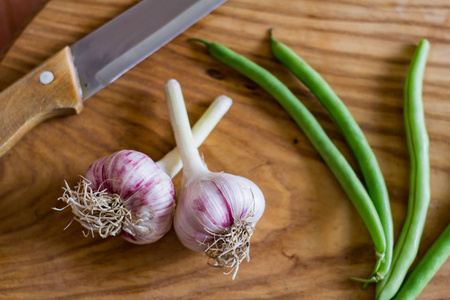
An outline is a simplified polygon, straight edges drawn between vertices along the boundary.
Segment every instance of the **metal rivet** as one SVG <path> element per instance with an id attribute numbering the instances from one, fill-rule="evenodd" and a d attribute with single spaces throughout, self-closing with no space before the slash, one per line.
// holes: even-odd
<path id="1" fill-rule="evenodd" d="M 54 74 L 52 72 L 48 71 L 45 71 L 41 73 L 39 79 L 40 77 L 40 82 L 45 85 L 50 84 L 54 79 Z"/>

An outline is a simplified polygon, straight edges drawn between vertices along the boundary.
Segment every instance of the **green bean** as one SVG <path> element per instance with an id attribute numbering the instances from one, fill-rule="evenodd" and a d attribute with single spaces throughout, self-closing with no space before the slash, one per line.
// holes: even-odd
<path id="1" fill-rule="evenodd" d="M 413 211 L 413 205 L 408 205 L 407 210 L 407 216 L 403 225 L 404 230 L 401 230 L 399 237 L 394 246 L 391 268 L 393 263 L 397 260 L 401 249 L 404 244 L 408 231 L 405 229 L 410 227 Z M 416 174 L 416 165 L 415 160 L 411 160 L 410 165 L 410 182 L 414 182 Z M 388 281 L 388 276 L 390 277 L 391 269 L 386 277 L 386 278 L 377 284 L 376 291 L 377 296 L 384 287 Z M 409 92 L 406 87 L 409 86 L 409 82 L 410 74 L 408 73 L 405 79 L 405 86 L 404 97 L 406 100 L 409 96 Z M 406 140 L 408 149 L 413 149 L 412 140 L 407 137 Z M 410 132 L 410 123 L 405 121 L 405 130 L 407 135 Z M 404 114 L 407 114 L 409 105 L 405 100 L 404 107 Z"/>
<path id="2" fill-rule="evenodd" d="M 422 96 L 422 89 L 423 79 L 427 56 L 429 51 L 429 44 L 427 40 L 422 40 L 419 44 L 412 59 L 405 82 L 404 101 L 404 114 L 407 144 L 410 157 L 410 189 L 407 214 L 400 236 L 395 246 L 391 268 L 385 279 L 377 283 L 376 294 L 377 299 L 390 299 L 396 294 L 417 254 L 420 240 L 425 222 L 430 199 L 430 179 L 429 152 L 429 142 L 425 124 Z"/>
<path id="3" fill-rule="evenodd" d="M 270 34 L 272 52 L 276 58 L 296 76 L 318 99 L 331 115 L 342 132 L 356 158 L 365 180 L 370 197 L 376 209 L 383 227 L 384 233 L 386 240 L 386 254 L 384 259 L 378 272 L 372 274 L 370 280 L 375 282 L 384 278 L 388 271 L 391 263 L 393 247 L 393 224 L 387 188 L 382 174 L 376 158 L 362 131 L 347 108 L 324 79 L 310 66 L 285 45 L 274 38 L 271 29 Z"/>
<path id="4" fill-rule="evenodd" d="M 405 281 L 396 295 L 394 299 L 400 300 L 415 299 L 421 292 L 431 279 L 450 256 L 450 223 L 443 232 L 428 250 Z"/>
<path id="5" fill-rule="evenodd" d="M 314 117 L 309 111 L 286 86 L 268 71 L 251 61 L 220 44 L 207 42 L 199 39 L 191 39 L 204 43 L 207 47 L 209 53 L 215 58 L 238 71 L 256 83 L 275 98 L 284 109 L 288 112 L 305 134 L 334 174 L 362 218 L 371 236 L 374 243 L 377 257 L 378 266 L 386 252 L 386 243 L 382 225 L 375 208 L 365 188 L 349 164 L 329 138 L 323 129 Z"/>

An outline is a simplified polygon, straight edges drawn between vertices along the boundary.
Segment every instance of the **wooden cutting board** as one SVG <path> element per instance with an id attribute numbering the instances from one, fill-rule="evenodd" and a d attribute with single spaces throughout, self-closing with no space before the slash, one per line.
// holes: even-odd
<path id="1" fill-rule="evenodd" d="M 344 101 L 363 130 L 377 157 L 389 190 L 397 238 L 406 214 L 409 184 L 409 163 L 402 112 L 402 94 L 404 79 L 415 46 L 421 38 L 429 38 L 431 48 L 424 83 L 424 103 L 430 143 L 431 170 L 431 202 L 419 252 L 419 258 L 450 221 L 450 7 L 445 0 L 318 1 L 310 0 L 230 0 L 89 100 L 80 115 L 50 120 L 36 127 L 0 160 L 0 299 L 82 299 L 374 299 L 374 285 L 364 291 L 359 284 L 348 280 L 352 276 L 367 277 L 374 263 L 373 245 L 364 224 L 337 181 L 299 128 L 274 99 L 252 82 L 210 57 L 202 46 L 188 42 L 187 38 L 198 37 L 221 43 L 264 66 L 285 82 L 313 113 L 359 174 L 355 161 L 337 126 L 319 103 L 270 53 L 267 29 L 277 25 L 276 35 L 322 74 Z M 175 145 L 162 88 L 164 83 L 171 78 L 177 79 L 183 87 L 191 122 L 195 122 L 217 95 L 226 94 L 235 100 L 232 108 L 200 149 L 210 169 L 245 176 L 259 185 L 266 196 L 267 206 L 252 239 L 251 262 L 243 263 L 235 281 L 220 270 L 208 267 L 204 255 L 184 248 L 172 230 L 161 240 L 153 244 L 141 246 L 130 244 L 119 238 L 85 238 L 77 222 L 63 230 L 71 219 L 71 211 L 56 212 L 51 208 L 63 206 L 58 201 L 65 179 L 72 186 L 94 161 L 121 149 L 132 149 L 143 152 L 157 161 Z M 66 45 L 70 45 L 137 2 L 132 0 L 51 0 L 20 35 L 0 64 L 0 90 L 5 88 Z M 421 294 L 420 299 L 450 299 L 450 263 L 446 263 Z M 180 189 L 181 173 L 175 179 L 176 189 Z"/>

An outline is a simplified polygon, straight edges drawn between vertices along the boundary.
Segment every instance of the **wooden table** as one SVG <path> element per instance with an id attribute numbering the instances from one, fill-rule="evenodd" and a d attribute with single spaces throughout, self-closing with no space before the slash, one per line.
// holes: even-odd
<path id="1" fill-rule="evenodd" d="M 32 17 L 47 0 L 17 0 L 13 1 L 7 0 L 0 0 L 0 56 L 4 51 L 14 39 Z"/>
<path id="2" fill-rule="evenodd" d="M 320 72 L 346 104 L 363 130 L 377 157 L 388 186 L 397 237 L 405 217 L 409 185 L 409 163 L 402 112 L 403 81 L 415 46 L 421 38 L 428 37 L 431 47 L 424 83 L 424 103 L 430 143 L 431 171 L 431 202 L 419 252 L 419 258 L 449 222 L 450 200 L 450 7 L 447 1 L 339 0 L 334 1 L 294 0 L 230 0 L 222 6 L 89 100 L 80 115 L 51 120 L 36 127 L 0 159 L 0 296 L 5 299 L 78 299 L 82 298 L 129 299 L 374 299 L 374 286 L 362 291 L 360 284 L 350 281 L 350 276 L 367 276 L 374 263 L 373 244 L 361 219 L 334 177 L 299 128 L 273 98 L 246 78 L 208 56 L 203 46 L 188 42 L 187 38 L 198 37 L 222 43 L 267 68 L 288 85 L 318 119 L 332 139 L 360 174 L 354 159 L 337 126 L 315 98 L 282 66 L 273 58 L 269 48 L 268 29 L 277 25 L 276 35 Z M 96 159 L 122 149 L 139 150 L 158 160 L 175 145 L 161 86 L 170 78 L 177 78 L 183 87 L 191 122 L 195 122 L 216 96 L 226 94 L 234 99 L 234 106 L 200 149 L 210 169 L 245 176 L 257 183 L 265 194 L 267 206 L 252 239 L 251 262 L 242 265 L 236 279 L 223 275 L 221 270 L 208 267 L 204 255 L 184 248 L 172 230 L 161 240 L 153 244 L 141 246 L 130 244 L 119 238 L 84 238 L 77 222 L 63 230 L 72 217 L 70 211 L 56 212 L 51 207 L 62 207 L 58 200 L 65 179 L 72 185 Z M 0 65 L 0 91 L 62 48 L 73 43 L 137 2 L 132 0 L 51 0 L 34 19 L 16 41 Z M 450 296 L 450 264 L 446 263 L 421 294 L 420 299 L 443 299 Z M 181 174 L 173 181 L 179 191 Z"/>

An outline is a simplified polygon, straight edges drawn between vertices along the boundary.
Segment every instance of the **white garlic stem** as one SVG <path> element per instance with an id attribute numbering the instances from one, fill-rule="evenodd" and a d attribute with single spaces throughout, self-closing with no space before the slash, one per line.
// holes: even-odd
<path id="1" fill-rule="evenodd" d="M 200 146 L 218 123 L 227 112 L 232 104 L 231 98 L 223 95 L 217 97 L 200 118 L 192 128 L 192 133 L 196 148 Z M 157 162 L 157 165 L 172 178 L 176 176 L 182 168 L 183 166 L 178 148 L 176 146 L 174 149 L 165 155 L 162 159 Z"/>
<path id="2" fill-rule="evenodd" d="M 205 175 L 210 172 L 205 165 L 200 156 L 197 148 L 196 148 L 189 121 L 180 84 L 176 80 L 172 79 L 165 84 L 164 88 L 170 115 L 170 118 L 174 132 L 176 143 L 178 147 L 183 165 L 183 187 L 185 184 L 186 179 L 192 180 Z"/>

